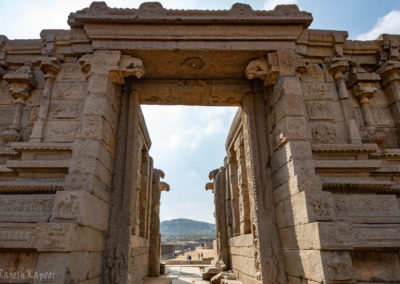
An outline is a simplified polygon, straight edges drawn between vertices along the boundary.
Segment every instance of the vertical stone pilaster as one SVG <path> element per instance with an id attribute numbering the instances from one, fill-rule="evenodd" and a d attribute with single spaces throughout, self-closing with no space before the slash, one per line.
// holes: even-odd
<path id="1" fill-rule="evenodd" d="M 60 64 L 56 58 L 45 58 L 41 63 L 41 68 L 45 74 L 45 84 L 40 103 L 40 107 L 37 120 L 34 125 L 32 131 L 30 138 L 30 142 L 42 142 L 43 138 L 43 132 L 47 118 L 49 110 L 50 105 L 51 95 L 53 84 L 58 72 L 60 71 Z"/>
<path id="2" fill-rule="evenodd" d="M 151 209 L 150 236 L 150 243 L 149 270 L 149 276 L 159 276 L 160 274 L 161 245 L 160 224 L 160 215 L 159 217 L 160 209 L 160 202 L 161 192 L 170 190 L 168 184 L 159 180 L 165 176 L 163 171 L 154 168 L 152 178 L 152 185 L 151 192 L 152 196 Z"/>
<path id="3" fill-rule="evenodd" d="M 370 108 L 370 101 L 377 90 L 376 85 L 380 80 L 380 76 L 375 73 L 369 73 L 359 66 L 355 65 L 351 68 L 349 78 L 347 82 L 348 87 L 351 89 L 354 96 L 359 101 L 362 113 L 365 126 L 365 130 L 362 138 L 364 142 L 375 143 L 382 146 L 385 138 L 385 134 L 381 131 L 377 131 L 375 123 L 373 119 L 372 114 Z"/>
<path id="4" fill-rule="evenodd" d="M 214 194 L 215 211 L 216 229 L 217 237 L 216 235 L 217 244 L 218 260 L 223 261 L 225 265 L 229 268 L 228 266 L 230 262 L 229 251 L 229 241 L 227 221 L 226 214 L 226 192 L 225 194 L 226 186 L 226 167 L 221 167 L 210 172 L 209 177 L 212 182 L 206 185 L 206 190 L 211 190 Z"/>
<path id="5" fill-rule="evenodd" d="M 362 143 L 358 127 L 356 123 L 354 115 L 351 107 L 346 85 L 344 73 L 349 70 L 348 62 L 344 60 L 337 60 L 332 63 L 330 67 L 330 71 L 335 79 L 336 85 L 337 90 L 339 94 L 339 100 L 341 104 L 344 115 L 344 118 L 347 125 L 347 130 L 350 143 L 358 144 Z"/>
<path id="6" fill-rule="evenodd" d="M 10 92 L 12 96 L 15 100 L 15 110 L 13 119 L 12 124 L 4 129 L 1 134 L 2 140 L 7 143 L 10 142 L 16 142 L 22 140 L 21 127 L 21 122 L 23 111 L 27 101 L 30 96 L 30 92 L 31 88 L 36 86 L 34 79 L 32 70 L 30 64 L 28 64 L 21 67 L 15 71 L 9 73 L 4 76 L 4 78 L 10 85 Z"/>
<path id="7" fill-rule="evenodd" d="M 400 131 L 400 63 L 395 61 L 388 61 L 380 66 L 376 72 L 378 74 L 379 74 L 382 80 L 382 86 L 388 96 L 389 100 L 389 107 L 394 118 L 397 130 L 398 135 L 399 138 Z M 397 142 L 400 143 L 400 137 Z"/>

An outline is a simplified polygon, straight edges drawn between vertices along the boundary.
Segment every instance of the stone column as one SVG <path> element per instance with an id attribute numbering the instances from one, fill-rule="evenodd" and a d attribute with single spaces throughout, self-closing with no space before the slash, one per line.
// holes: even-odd
<path id="1" fill-rule="evenodd" d="M 5 75 L 4 78 L 10 85 L 10 91 L 12 96 L 15 100 L 15 110 L 13 119 L 12 124 L 4 129 L 1 134 L 2 140 L 7 143 L 10 142 L 16 142 L 22 140 L 21 127 L 21 122 L 23 111 L 27 101 L 30 96 L 30 89 L 36 86 L 30 64 L 27 64 L 16 70 Z"/>
<path id="2" fill-rule="evenodd" d="M 369 73 L 359 66 L 354 65 L 351 70 L 347 83 L 348 87 L 352 90 L 353 96 L 357 98 L 360 104 L 361 109 L 365 126 L 365 130 L 362 138 L 364 142 L 371 143 L 376 143 L 382 147 L 385 137 L 384 133 L 376 130 L 376 126 L 372 116 L 369 104 L 373 96 L 377 89 L 376 84 L 380 82 L 380 77 L 375 73 Z"/>
<path id="3" fill-rule="evenodd" d="M 129 213 L 118 215 L 119 210 L 129 202 L 129 198 L 117 191 L 122 188 L 115 186 L 111 194 L 113 171 L 124 183 L 124 176 L 118 176 L 127 168 L 121 157 L 126 156 L 126 152 L 120 153 L 120 150 L 125 151 L 124 147 L 116 148 L 117 125 L 123 125 L 128 119 L 124 117 L 118 121 L 121 107 L 121 90 L 120 85 L 124 83 L 124 78 L 131 75 L 139 78 L 144 75 L 143 63 L 138 59 L 123 55 L 118 51 L 96 51 L 95 53 L 83 56 L 79 61 L 82 70 L 88 81 L 88 94 L 84 102 L 82 120 L 79 132 L 73 144 L 73 151 L 68 174 L 65 180 L 65 191 L 57 192 L 54 204 L 52 221 L 60 223 L 75 223 L 84 228 L 89 228 L 100 235 L 96 249 L 89 249 L 87 254 L 97 262 L 90 265 L 97 266 L 98 272 L 103 272 L 103 279 L 105 283 L 126 283 L 128 279 L 128 268 L 130 241 L 130 224 L 124 221 L 130 217 Z M 113 222 L 122 224 L 116 228 L 124 233 L 119 234 L 115 231 L 110 229 L 109 219 Z M 114 245 L 107 245 L 110 249 L 105 251 L 105 245 L 106 237 L 112 235 Z M 122 206 L 116 203 L 110 206 L 110 199 L 114 197 L 123 200 Z M 114 159 L 120 165 L 121 169 L 114 169 Z M 68 204 L 69 210 L 62 210 L 64 204 Z M 102 254 L 105 258 L 103 270 L 101 269 L 102 263 Z M 83 234 L 79 237 L 83 239 L 90 237 Z M 131 208 L 130 204 L 125 207 Z M 121 136 L 126 137 L 123 132 Z M 71 280 L 75 279 L 73 274 Z M 129 99 L 129 94 L 125 97 Z M 67 216 L 63 212 L 68 212 Z"/>
<path id="4" fill-rule="evenodd" d="M 37 120 L 34 125 L 32 131 L 30 138 L 30 142 L 42 142 L 43 138 L 43 132 L 44 128 L 47 118 L 49 110 L 51 99 L 51 93 L 54 81 L 57 75 L 60 70 L 60 64 L 56 58 L 53 57 L 42 60 L 41 64 L 41 68 L 45 74 L 45 84 L 44 88 L 40 102 L 40 107 L 38 116 Z"/>
<path id="5" fill-rule="evenodd" d="M 335 60 L 330 66 L 330 71 L 335 79 L 336 85 L 337 90 L 339 95 L 339 100 L 341 104 L 344 115 L 344 118 L 347 125 L 347 130 L 350 143 L 358 144 L 362 143 L 358 127 L 356 123 L 352 108 L 351 107 L 346 85 L 344 73 L 348 71 L 349 67 L 347 61 L 343 60 Z"/>
<path id="6" fill-rule="evenodd" d="M 159 180 L 165 176 L 163 171 L 156 169 L 153 170 L 152 187 L 151 191 L 152 193 L 151 214 L 150 245 L 149 268 L 149 276 L 153 276 L 155 277 L 160 275 L 161 244 L 160 231 L 160 220 L 159 213 L 161 192 L 170 190 L 168 184 Z"/>
<path id="7" fill-rule="evenodd" d="M 400 128 L 400 63 L 397 61 L 387 61 L 379 67 L 376 73 L 379 74 L 382 79 L 382 85 L 388 97 L 389 101 L 389 107 L 394 118 L 399 138 Z M 400 145 L 400 138 L 398 142 Z"/>
<path id="8" fill-rule="evenodd" d="M 228 269 L 229 269 L 230 260 L 229 255 L 229 240 L 227 228 L 226 211 L 226 196 L 225 192 L 226 186 L 226 169 L 222 167 L 211 172 L 210 171 L 209 178 L 214 182 L 206 184 L 206 190 L 212 189 L 214 196 L 215 209 L 216 231 L 217 247 L 218 255 L 218 260 L 224 262 Z"/>
<path id="9" fill-rule="evenodd" d="M 235 142 L 234 148 L 236 153 L 236 158 L 238 162 L 238 171 L 237 178 L 238 178 L 237 182 L 239 189 L 239 206 L 240 234 L 247 234 L 251 233 L 250 207 L 249 193 L 248 188 L 247 182 L 246 161 L 244 146 L 243 136 Z"/>
<path id="10" fill-rule="evenodd" d="M 262 90 L 246 95 L 244 102 L 245 112 L 248 116 L 244 129 L 248 131 L 250 152 L 251 177 L 254 190 L 257 227 L 253 228 L 256 252 L 259 245 L 259 265 L 263 283 L 299 283 L 305 279 L 319 283 L 352 282 L 354 275 L 349 251 L 331 251 L 327 240 L 319 237 L 326 223 L 339 231 L 339 224 L 331 223 L 334 213 L 331 192 L 323 192 L 321 181 L 315 173 L 315 166 L 312 153 L 310 131 L 307 125 L 307 118 L 301 84 L 298 72 L 304 71 L 302 61 L 293 50 L 279 50 L 270 54 L 261 60 L 267 61 L 267 67 L 274 63 L 278 72 L 275 82 L 265 81 L 271 68 L 264 69 L 264 74 L 257 74 L 265 86 Z M 321 246 L 315 246 L 309 237 L 311 235 L 321 242 Z M 342 245 L 336 237 L 338 247 Z M 274 62 L 268 59 L 275 57 Z M 264 108 L 264 97 L 267 102 Z M 260 83 L 257 88 L 262 88 Z"/>
<path id="11" fill-rule="evenodd" d="M 240 235 L 240 228 L 239 205 L 239 190 L 237 181 L 238 181 L 237 173 L 238 169 L 238 164 L 236 158 L 236 153 L 233 151 L 227 153 L 228 157 L 227 161 L 228 163 L 227 168 L 227 172 L 229 176 L 229 184 L 231 200 L 232 223 L 232 232 L 233 236 Z"/>

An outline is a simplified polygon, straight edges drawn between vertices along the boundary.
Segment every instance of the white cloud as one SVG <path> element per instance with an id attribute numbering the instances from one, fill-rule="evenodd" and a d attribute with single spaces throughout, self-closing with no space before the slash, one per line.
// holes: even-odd
<path id="1" fill-rule="evenodd" d="M 267 10 L 273 10 L 277 5 L 292 4 L 298 4 L 298 0 L 267 0 L 264 4 L 264 9 Z"/>
<path id="2" fill-rule="evenodd" d="M 193 107 L 175 106 L 171 107 L 155 106 L 144 106 L 142 107 L 151 138 L 154 143 L 152 149 L 160 153 L 168 150 L 179 149 L 194 150 L 206 139 L 211 139 L 215 135 L 228 132 L 229 124 L 238 108 L 218 107 Z M 229 120 L 228 124 L 225 122 Z"/>
<path id="3" fill-rule="evenodd" d="M 372 40 L 376 39 L 379 35 L 384 33 L 393 34 L 400 34 L 400 11 L 398 10 L 393 10 L 383 17 L 378 19 L 375 25 L 369 32 L 362 34 L 357 35 L 356 38 L 358 40 Z"/>

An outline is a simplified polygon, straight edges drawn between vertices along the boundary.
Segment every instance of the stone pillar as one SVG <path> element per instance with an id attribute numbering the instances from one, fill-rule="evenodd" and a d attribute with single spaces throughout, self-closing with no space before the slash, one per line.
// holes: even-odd
<path id="1" fill-rule="evenodd" d="M 109 218 L 118 223 L 118 218 L 110 207 L 110 191 L 112 187 L 112 175 L 114 171 L 114 163 L 118 122 L 121 100 L 120 85 L 124 83 L 124 77 L 133 75 L 139 78 L 143 75 L 143 64 L 139 59 L 121 55 L 119 51 L 96 51 L 95 53 L 81 57 L 79 61 L 82 70 L 86 75 L 88 82 L 88 93 L 83 106 L 83 116 L 79 133 L 73 144 L 73 151 L 68 174 L 65 180 L 65 191 L 57 192 L 54 204 L 52 221 L 59 223 L 75 223 L 84 228 L 90 228 L 101 236 L 97 242 L 101 245 L 94 251 L 88 250 L 88 258 L 99 252 L 101 256 L 105 249 L 106 236 L 115 233 L 110 231 Z M 129 253 L 130 236 L 129 223 L 125 234 L 121 236 L 126 238 L 121 240 L 116 247 L 112 246 L 112 253 L 106 250 L 103 271 L 104 283 L 126 283 L 128 276 L 127 266 Z M 100 257 L 93 266 L 97 266 L 97 271 L 101 272 L 102 261 Z M 81 239 L 90 238 L 83 233 Z M 114 192 L 118 199 L 124 197 Z M 71 274 L 71 279 L 75 280 L 75 275 Z M 69 210 L 63 210 L 66 205 Z M 96 277 L 102 277 L 100 272 Z"/>
<path id="2" fill-rule="evenodd" d="M 47 118 L 50 105 L 52 87 L 55 79 L 57 75 L 60 70 L 60 64 L 56 58 L 51 57 L 44 59 L 41 63 L 41 68 L 45 74 L 45 84 L 40 103 L 40 107 L 37 120 L 34 125 L 32 131 L 30 138 L 30 142 L 42 142 L 43 138 L 43 132 L 44 128 Z"/>
<path id="3" fill-rule="evenodd" d="M 240 230 L 240 234 L 247 234 L 251 233 L 250 207 L 249 193 L 248 188 L 246 166 L 246 160 L 244 146 L 243 136 L 235 142 L 234 148 L 236 153 L 236 158 L 238 162 L 238 175 L 237 173 L 238 182 L 237 182 L 239 189 L 239 212 Z"/>
<path id="4" fill-rule="evenodd" d="M 227 162 L 228 163 L 227 168 L 227 172 L 229 176 L 229 184 L 231 200 L 232 223 L 232 232 L 233 236 L 240 235 L 240 229 L 239 206 L 239 190 L 237 181 L 238 181 L 237 173 L 238 169 L 238 164 L 236 158 L 236 153 L 233 151 L 227 153 L 228 157 Z"/>
<path id="5" fill-rule="evenodd" d="M 321 232 L 319 225 L 332 220 L 334 212 L 332 194 L 322 190 L 322 183 L 315 173 L 315 167 L 311 147 L 310 131 L 307 126 L 307 120 L 301 84 L 298 72 L 303 72 L 303 64 L 293 50 L 278 50 L 267 55 L 267 66 L 274 64 L 279 74 L 274 82 L 266 81 L 271 68 L 264 69 L 264 74 L 257 74 L 264 83 L 263 94 L 249 94 L 246 98 L 244 105 L 258 115 L 244 109 L 249 115 L 253 115 L 256 119 L 248 119 L 247 128 L 250 133 L 249 146 L 256 150 L 251 151 L 250 161 L 254 168 L 252 178 L 258 188 L 255 188 L 257 225 L 254 242 L 259 245 L 259 260 L 263 283 L 299 283 L 304 279 L 321 283 L 352 282 L 354 277 L 350 254 L 346 251 L 332 251 L 326 239 L 317 237 Z M 309 240 L 309 234 L 315 236 L 322 244 L 317 247 Z M 331 223 L 332 228 L 339 230 L 339 224 Z M 261 135 L 267 129 L 268 140 Z M 266 98 L 266 107 L 264 108 L 264 98 Z M 338 247 L 340 241 L 337 237 Z M 275 57 L 274 61 L 268 60 Z"/>
<path id="6" fill-rule="evenodd" d="M 4 78 L 10 85 L 10 91 L 12 96 L 15 100 L 15 110 L 13 119 L 12 124 L 4 129 L 1 134 L 2 140 L 7 143 L 10 142 L 16 142 L 22 140 L 21 127 L 21 122 L 23 111 L 27 101 L 30 96 L 30 92 L 31 88 L 36 86 L 30 64 L 27 64 L 16 70 L 5 75 L 4 74 Z"/>
<path id="7" fill-rule="evenodd" d="M 388 97 L 389 101 L 389 107 L 394 118 L 397 130 L 398 136 L 398 142 L 400 146 L 400 63 L 395 61 L 388 61 L 381 65 L 376 72 L 382 79 L 382 85 Z"/>
<path id="8" fill-rule="evenodd" d="M 341 104 L 344 115 L 344 118 L 347 125 L 347 130 L 350 143 L 358 144 L 362 143 L 358 127 L 356 123 L 352 108 L 351 107 L 347 89 L 345 79 L 344 73 L 348 71 L 349 67 L 347 61 L 343 60 L 335 60 L 330 66 L 330 71 L 332 74 L 336 83 L 336 87 L 339 95 L 339 100 Z"/>
<path id="9" fill-rule="evenodd" d="M 156 169 L 153 170 L 152 187 L 151 192 L 152 192 L 151 215 L 150 243 L 149 271 L 149 276 L 159 276 L 160 274 L 161 245 L 160 226 L 160 220 L 159 213 L 161 192 L 170 190 L 168 184 L 159 180 L 165 177 L 163 171 Z"/>
<path id="10" fill-rule="evenodd" d="M 376 85 L 380 81 L 380 77 L 375 73 L 369 73 L 359 66 L 354 65 L 351 70 L 347 83 L 348 87 L 352 90 L 353 95 L 357 98 L 360 104 L 364 122 L 365 130 L 362 138 L 364 142 L 368 143 L 376 143 L 381 146 L 383 143 L 385 138 L 385 134 L 381 131 L 377 131 L 371 112 L 369 104 L 374 94 L 377 90 Z"/>
<path id="11" fill-rule="evenodd" d="M 227 268 L 230 262 L 229 253 L 229 240 L 227 228 L 226 211 L 226 196 L 225 192 L 226 188 L 226 169 L 222 167 L 211 172 L 210 171 L 209 178 L 214 182 L 206 184 L 206 190 L 212 189 L 214 196 L 215 210 L 216 230 L 216 236 L 217 244 L 218 260 L 223 261 Z"/>

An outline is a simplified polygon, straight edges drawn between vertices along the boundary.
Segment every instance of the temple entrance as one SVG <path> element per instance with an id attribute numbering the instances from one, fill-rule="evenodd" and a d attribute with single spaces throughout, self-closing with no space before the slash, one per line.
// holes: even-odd
<path id="1" fill-rule="evenodd" d="M 257 177 L 264 170 L 261 166 L 266 160 L 259 160 L 258 152 L 268 153 L 268 146 L 265 139 L 261 139 L 255 135 L 257 128 L 265 128 L 265 115 L 263 95 L 257 88 L 248 82 L 237 80 L 178 79 L 158 80 L 145 79 L 131 81 L 122 88 L 121 110 L 117 140 L 116 170 L 113 180 L 116 191 L 112 199 L 111 216 L 117 217 L 110 219 L 110 234 L 107 242 L 109 255 L 118 251 L 134 273 L 126 272 L 128 277 L 139 280 L 149 276 L 160 276 L 160 255 L 161 243 L 159 227 L 160 191 L 168 191 L 174 187 L 161 180 L 166 173 L 166 182 L 170 178 L 163 168 L 158 170 L 150 155 L 152 142 L 150 134 L 147 128 L 141 105 L 151 104 L 168 105 L 199 105 L 219 107 L 224 106 L 235 106 L 236 113 L 230 112 L 231 127 L 224 140 L 219 164 L 208 166 L 207 175 L 210 181 L 201 185 L 213 193 L 214 213 L 216 225 L 214 266 L 208 269 L 212 261 L 198 264 L 203 270 L 203 277 L 209 280 L 221 271 L 230 271 L 232 279 L 246 275 L 256 281 L 261 281 L 262 275 L 260 250 L 265 249 L 259 241 L 260 233 L 257 228 L 274 224 L 275 215 L 266 215 L 264 203 L 269 201 L 263 189 L 267 185 L 267 181 Z M 204 135 L 201 129 L 195 129 L 188 146 L 193 147 L 194 134 Z M 130 248 L 130 255 L 123 254 L 124 243 Z M 279 250 L 279 241 L 276 237 L 268 243 L 269 247 L 276 241 Z M 177 157 L 170 156 L 168 163 L 178 162 Z M 273 218 L 259 225 L 260 218 Z M 210 136 L 210 146 L 218 142 Z M 168 141 L 165 136 L 163 143 L 178 143 L 175 141 Z M 240 253 L 245 247 L 248 251 L 245 256 Z M 168 114 L 163 118 L 168 124 Z M 272 231 L 265 230 L 270 236 Z M 149 251 L 145 255 L 140 251 Z M 116 274 L 110 270 L 109 275 Z M 209 108 L 211 113 L 216 109 Z M 249 262 L 253 268 L 249 270 Z M 202 96 L 195 93 L 196 89 Z M 185 216 L 184 209 L 181 215 Z"/>

